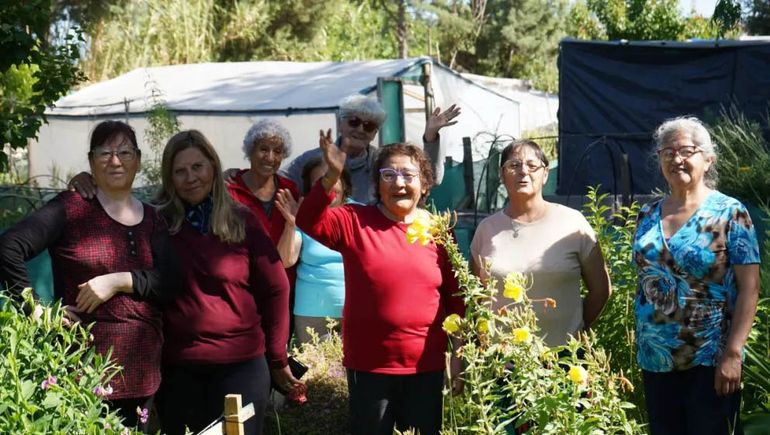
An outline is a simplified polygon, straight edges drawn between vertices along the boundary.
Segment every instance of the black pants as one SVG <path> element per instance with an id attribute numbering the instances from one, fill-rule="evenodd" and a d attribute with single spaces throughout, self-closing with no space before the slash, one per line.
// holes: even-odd
<path id="1" fill-rule="evenodd" d="M 412 375 L 389 375 L 351 370 L 347 370 L 347 374 L 351 420 L 351 430 L 353 435 L 389 435 L 393 433 L 394 423 L 399 432 L 412 428 L 418 430 L 421 435 L 438 435 L 441 427 L 442 411 L 442 390 L 444 379 L 443 371 L 420 373 Z"/>
<path id="2" fill-rule="evenodd" d="M 270 386 L 270 374 L 264 356 L 253 360 L 230 364 L 177 366 L 173 367 L 164 367 L 162 373 L 163 379 L 156 400 L 163 433 L 170 435 L 184 434 L 186 426 L 193 432 L 198 432 L 223 414 L 224 398 L 226 394 L 241 394 L 243 406 L 254 403 L 255 416 L 246 421 L 244 427 L 246 434 L 258 435 L 262 433 L 263 418 L 268 399 Z"/>
<path id="3" fill-rule="evenodd" d="M 743 434 L 739 413 L 741 396 L 739 391 L 727 396 L 717 396 L 714 386 L 715 367 L 697 366 L 684 371 L 661 373 L 643 371 L 643 379 L 650 423 L 649 427 L 651 435 L 712 435 Z"/>
<path id="4" fill-rule="evenodd" d="M 137 408 L 140 410 L 147 410 L 148 416 L 152 406 L 153 396 L 149 397 L 118 399 L 107 402 L 110 408 L 116 411 L 123 420 L 124 426 L 131 428 L 136 428 L 144 433 L 148 433 L 148 426 L 147 422 L 141 423 Z"/>

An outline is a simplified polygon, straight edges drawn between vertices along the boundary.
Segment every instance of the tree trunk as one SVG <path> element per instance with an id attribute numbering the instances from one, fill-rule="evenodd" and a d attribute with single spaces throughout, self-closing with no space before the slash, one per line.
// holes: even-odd
<path id="1" fill-rule="evenodd" d="M 398 42 L 399 56 L 402 60 L 408 57 L 408 30 L 406 13 L 407 0 L 398 0 L 397 30 L 396 34 Z"/>

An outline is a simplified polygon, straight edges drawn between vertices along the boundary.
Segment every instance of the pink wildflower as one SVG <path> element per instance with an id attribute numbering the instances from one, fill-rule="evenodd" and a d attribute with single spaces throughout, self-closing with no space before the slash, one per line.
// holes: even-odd
<path id="1" fill-rule="evenodd" d="M 43 380 L 41 383 L 41 389 L 46 390 L 52 386 L 52 385 L 56 385 L 58 380 L 56 376 L 49 375 L 47 379 Z"/>
<path id="2" fill-rule="evenodd" d="M 109 383 L 106 387 L 98 386 L 93 389 L 93 393 L 98 397 L 103 398 L 105 398 L 113 393 L 113 389 Z"/>
<path id="3" fill-rule="evenodd" d="M 148 420 L 149 416 L 149 413 L 147 408 L 143 408 L 137 407 L 136 411 L 140 421 L 142 424 L 146 424 Z"/>

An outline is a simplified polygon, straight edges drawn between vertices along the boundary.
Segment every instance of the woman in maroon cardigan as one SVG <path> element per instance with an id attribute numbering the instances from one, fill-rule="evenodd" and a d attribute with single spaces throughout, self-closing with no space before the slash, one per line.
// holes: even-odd
<path id="1" fill-rule="evenodd" d="M 8 285 L 11 291 L 29 286 L 29 279 L 24 262 L 47 248 L 51 254 L 55 297 L 62 300 L 67 317 L 88 324 L 93 322 L 93 344 L 99 353 L 106 354 L 112 348 L 112 360 L 123 369 L 105 385 L 99 395 L 108 400 L 111 407 L 116 408 L 128 426 L 138 425 L 137 408 L 149 408 L 151 398 L 159 387 L 162 338 L 162 319 L 159 307 L 153 303 L 173 296 L 178 289 L 178 274 L 174 273 L 173 256 L 169 252 L 167 227 L 152 207 L 141 202 L 132 195 L 132 183 L 140 165 L 141 156 L 133 129 L 121 121 L 103 121 L 92 132 L 88 157 L 96 189 L 94 197 L 88 200 L 73 192 L 62 192 L 43 207 L 0 236 L 0 282 Z"/>
<path id="2" fill-rule="evenodd" d="M 246 430 L 248 434 L 260 434 L 272 376 L 277 384 L 289 391 L 298 385 L 287 366 L 288 312 L 289 289 L 285 271 L 272 241 L 254 215 L 234 201 L 228 194 L 221 173 L 221 163 L 213 147 L 199 131 L 191 130 L 178 133 L 169 140 L 162 157 L 162 191 L 159 198 L 160 211 L 168 221 L 172 244 L 184 271 L 186 288 L 164 311 L 166 341 L 163 354 L 163 380 L 157 402 L 164 433 L 183 434 L 186 427 L 197 432 L 222 414 L 224 396 L 230 393 L 241 394 L 244 404 L 253 403 L 257 416 L 247 421 Z"/>

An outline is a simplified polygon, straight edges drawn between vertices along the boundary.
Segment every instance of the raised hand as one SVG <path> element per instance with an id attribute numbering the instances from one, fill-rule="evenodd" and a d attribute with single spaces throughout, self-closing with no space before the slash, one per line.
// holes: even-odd
<path id="1" fill-rule="evenodd" d="M 457 122 L 455 118 L 461 114 L 460 108 L 455 103 L 446 110 L 442 112 L 440 107 L 436 107 L 427 121 L 424 134 L 424 137 L 427 142 L 434 142 L 438 137 L 439 130 L 447 126 L 455 125 Z"/>
<path id="2" fill-rule="evenodd" d="M 349 142 L 346 137 L 341 140 L 341 146 L 338 148 L 332 139 L 330 128 L 325 134 L 322 130 L 320 131 L 319 146 L 323 153 L 324 160 L 328 167 L 327 173 L 322 180 L 327 191 L 331 189 L 340 177 L 345 165 L 347 154 L 346 152 L 349 146 Z"/>
<path id="3" fill-rule="evenodd" d="M 301 198 L 298 203 L 294 198 L 291 192 L 287 189 L 279 189 L 276 194 L 276 198 L 275 203 L 276 207 L 282 215 L 288 225 L 295 226 L 295 221 L 298 210 L 302 200 Z"/>

